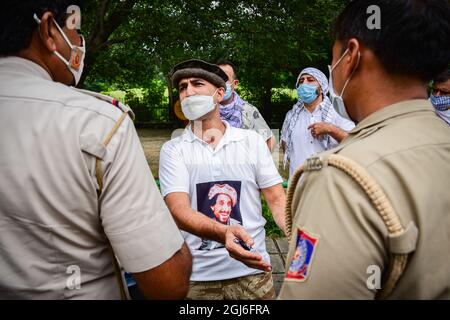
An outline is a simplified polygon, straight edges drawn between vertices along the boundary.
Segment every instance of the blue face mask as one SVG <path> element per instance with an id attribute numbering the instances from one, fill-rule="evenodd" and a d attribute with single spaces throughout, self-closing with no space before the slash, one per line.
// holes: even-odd
<path id="1" fill-rule="evenodd" d="M 308 104 L 310 104 L 317 99 L 318 95 L 318 87 L 314 85 L 306 84 L 301 84 L 297 89 L 297 93 L 299 98 L 304 102 Z"/>
<path id="2" fill-rule="evenodd" d="M 430 98 L 431 103 L 432 103 L 436 110 L 441 111 L 445 111 L 449 109 L 450 105 L 450 96 L 437 96 L 431 95 Z"/>
<path id="3" fill-rule="evenodd" d="M 231 96 L 233 91 L 232 90 L 231 84 L 230 83 L 226 83 L 226 90 L 224 94 L 223 100 L 228 100 Z"/>

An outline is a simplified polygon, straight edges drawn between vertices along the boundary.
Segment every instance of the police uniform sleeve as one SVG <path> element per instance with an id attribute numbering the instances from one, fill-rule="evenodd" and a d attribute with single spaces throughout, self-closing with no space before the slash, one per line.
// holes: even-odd
<path id="1" fill-rule="evenodd" d="M 292 209 L 295 214 L 286 266 L 285 278 L 279 297 L 281 299 L 373 299 L 381 283 L 381 275 L 386 263 L 385 242 L 387 231 L 382 220 L 363 191 L 349 176 L 334 167 L 326 167 L 321 170 L 307 173 L 302 184 L 298 186 L 294 196 Z"/>
<path id="2" fill-rule="evenodd" d="M 117 257 L 126 271 L 135 273 L 145 271 L 154 268 L 170 258 L 180 249 L 183 243 L 183 238 L 161 196 L 151 173 L 136 131 L 130 119 L 127 117 L 107 147 L 107 154 L 109 155 L 103 177 L 104 187 L 99 203 L 103 227 Z"/>

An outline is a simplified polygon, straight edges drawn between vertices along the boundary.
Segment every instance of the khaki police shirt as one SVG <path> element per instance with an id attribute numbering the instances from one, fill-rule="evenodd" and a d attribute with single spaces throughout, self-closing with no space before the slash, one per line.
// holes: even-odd
<path id="1" fill-rule="evenodd" d="M 358 124 L 338 147 L 324 154 L 335 153 L 352 159 L 365 168 L 383 189 L 405 228 L 412 222 L 418 229 L 418 239 L 402 277 L 389 298 L 394 299 L 450 299 L 450 291 L 450 128 L 436 116 L 430 103 L 424 100 L 411 100 L 389 106 L 369 116 Z M 286 268 L 285 280 L 279 295 L 279 299 L 373 299 L 380 282 L 376 279 L 388 266 L 389 259 L 387 249 L 388 243 L 386 226 L 362 189 L 345 173 L 336 168 L 325 165 L 321 170 L 307 172 L 297 187 L 293 201 L 292 209 L 295 215 Z M 415 242 L 406 240 L 404 246 L 414 246 Z M 300 247 L 294 260 L 297 243 Z"/>
<path id="2" fill-rule="evenodd" d="M 51 299 L 120 299 L 120 294 L 102 229 L 103 228 L 123 268 L 129 272 L 142 272 L 160 265 L 181 248 L 183 240 L 154 182 L 132 121 L 127 116 L 106 148 L 101 144 L 123 112 L 114 106 L 53 81 L 44 69 L 31 61 L 15 57 L 0 58 L 0 288 L 0 298 Z M 95 157 L 102 158 L 103 192 L 99 200 L 96 192 L 98 188 L 95 172 Z"/>

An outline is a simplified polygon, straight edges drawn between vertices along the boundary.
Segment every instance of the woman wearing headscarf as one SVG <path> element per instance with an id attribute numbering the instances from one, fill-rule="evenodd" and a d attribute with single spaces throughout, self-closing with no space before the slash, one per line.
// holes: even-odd
<path id="1" fill-rule="evenodd" d="M 289 177 L 291 177 L 297 168 L 308 158 L 315 154 L 332 148 L 337 145 L 348 135 L 347 133 L 355 126 L 354 123 L 338 115 L 332 106 L 331 102 L 326 95 L 328 92 L 328 79 L 319 69 L 309 67 L 301 71 L 298 77 L 295 85 L 298 95 L 298 101 L 287 114 L 282 128 L 281 137 L 281 147 L 284 152 L 284 166 L 288 162 L 290 163 L 289 172 Z"/>

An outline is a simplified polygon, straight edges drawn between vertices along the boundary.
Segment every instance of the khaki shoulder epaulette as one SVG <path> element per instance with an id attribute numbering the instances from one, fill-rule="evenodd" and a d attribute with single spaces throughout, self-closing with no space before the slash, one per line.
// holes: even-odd
<path id="1" fill-rule="evenodd" d="M 81 93 L 91 96 L 108 103 L 116 107 L 122 111 L 122 112 L 126 113 L 130 116 L 133 121 L 135 120 L 135 115 L 133 111 L 132 111 L 130 107 L 122 103 L 118 100 L 114 98 L 107 95 L 87 90 L 83 89 L 73 88 L 75 90 Z"/>

